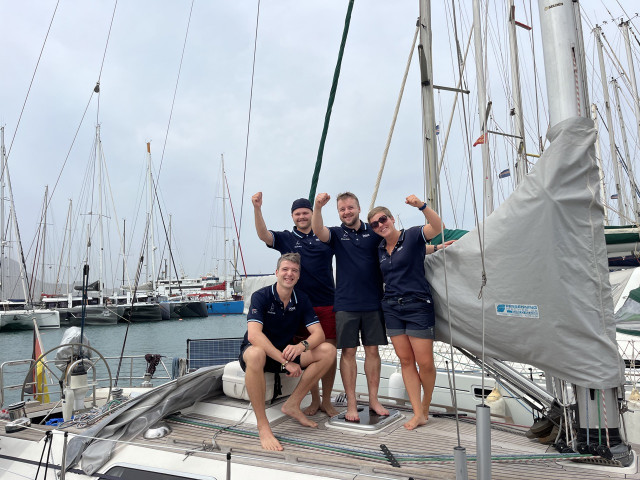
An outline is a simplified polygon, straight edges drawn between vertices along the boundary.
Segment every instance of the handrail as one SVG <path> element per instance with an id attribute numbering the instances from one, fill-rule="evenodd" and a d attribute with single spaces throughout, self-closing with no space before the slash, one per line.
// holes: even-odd
<path id="1" fill-rule="evenodd" d="M 35 362 L 34 358 L 15 360 L 7 361 L 0 364 L 0 408 L 5 406 L 5 399 L 10 404 L 19 399 L 9 399 L 7 392 L 22 390 L 24 377 Z M 121 376 L 121 380 L 125 381 L 128 380 L 128 387 L 133 387 L 140 384 L 143 379 L 147 364 L 144 355 L 126 355 L 122 358 L 129 362 L 129 376 Z M 162 383 L 171 380 L 171 373 L 162 358 L 152 378 Z M 49 381 L 44 385 L 50 390 L 49 395 L 57 396 L 61 394 L 60 385 L 56 382 Z M 102 377 L 98 376 L 95 383 L 100 384 L 108 381 L 108 377 Z M 119 358 L 117 355 L 110 357 L 104 357 L 107 362 L 116 362 Z M 47 360 L 46 364 L 54 368 L 55 360 Z M 34 386 L 35 382 L 31 381 L 26 383 L 27 386 Z M 24 365 L 23 369 L 12 370 L 12 367 L 19 367 Z M 92 362 L 97 358 L 91 357 Z"/>

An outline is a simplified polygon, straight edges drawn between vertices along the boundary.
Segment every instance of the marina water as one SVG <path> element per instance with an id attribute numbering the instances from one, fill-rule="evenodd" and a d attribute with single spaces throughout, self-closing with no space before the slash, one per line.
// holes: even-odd
<path id="1" fill-rule="evenodd" d="M 159 354 L 168 357 L 162 359 L 171 371 L 172 357 L 186 358 L 187 346 L 187 339 L 242 337 L 246 330 L 246 315 L 237 315 L 214 315 L 207 317 L 130 324 L 125 349 L 125 355 Z M 97 326 L 85 326 L 85 335 L 93 347 L 106 357 L 118 356 L 121 352 L 126 330 L 126 324 L 120 323 L 115 325 Z M 33 331 L 1 331 L 0 336 L 0 364 L 12 360 L 31 359 L 33 345 Z M 59 345 L 67 326 L 59 329 L 40 330 L 44 351 L 48 350 Z M 5 392 L 4 409 L 9 404 L 19 400 L 21 394 L 17 391 Z M 22 375 L 9 374 L 4 377 L 4 384 L 21 384 L 24 379 Z M 115 370 L 111 373 L 115 377 Z"/>

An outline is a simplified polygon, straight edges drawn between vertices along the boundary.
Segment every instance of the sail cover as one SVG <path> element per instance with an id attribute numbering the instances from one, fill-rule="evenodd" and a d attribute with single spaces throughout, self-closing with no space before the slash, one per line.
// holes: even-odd
<path id="1" fill-rule="evenodd" d="M 467 234 L 446 250 L 426 257 L 425 266 L 435 301 L 437 340 L 450 342 L 449 315 L 451 320 L 452 343 L 481 356 L 484 335 L 484 354 L 502 360 L 531 364 L 553 375 L 584 387 L 600 389 L 617 387 L 623 383 L 624 365 L 617 349 L 612 297 L 608 274 L 602 205 L 594 147 L 596 132 L 590 119 L 575 117 L 561 122 L 550 129 L 547 136 L 551 143 L 531 172 L 508 199 L 486 219 L 483 225 Z M 486 284 L 482 289 L 481 238 L 484 245 Z M 445 281 L 445 261 L 449 304 L 447 309 Z"/>

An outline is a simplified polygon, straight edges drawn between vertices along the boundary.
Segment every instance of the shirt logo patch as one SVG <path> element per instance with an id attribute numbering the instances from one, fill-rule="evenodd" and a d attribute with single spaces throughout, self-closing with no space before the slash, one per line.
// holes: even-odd
<path id="1" fill-rule="evenodd" d="M 256 314 L 257 313 L 257 309 L 256 308 L 252 308 L 251 311 L 252 314 Z"/>
<path id="2" fill-rule="evenodd" d="M 361 235 L 363 236 L 361 237 L 366 238 L 370 236 L 370 235 L 369 233 L 365 233 Z"/>
<path id="3" fill-rule="evenodd" d="M 272 303 L 267 313 L 272 315 L 276 313 L 275 310 L 275 305 L 273 304 Z"/>
<path id="4" fill-rule="evenodd" d="M 296 307 L 294 306 L 290 306 L 288 309 L 288 311 L 295 311 L 296 309 Z"/>

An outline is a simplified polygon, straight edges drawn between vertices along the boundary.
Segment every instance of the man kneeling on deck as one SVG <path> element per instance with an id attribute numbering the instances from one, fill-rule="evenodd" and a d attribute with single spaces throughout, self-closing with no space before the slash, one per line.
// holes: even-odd
<path id="1" fill-rule="evenodd" d="M 273 434 L 266 415 L 265 406 L 265 398 L 266 388 L 264 372 L 285 373 L 289 376 L 296 377 L 302 376 L 296 388 L 282 407 L 282 412 L 296 419 L 304 426 L 317 427 L 317 423 L 309 419 L 300 408 L 303 399 L 330 367 L 336 354 L 336 348 L 325 340 L 323 330 L 308 298 L 304 293 L 295 291 L 294 287 L 300 276 L 300 255 L 296 253 L 288 253 L 281 256 L 277 263 L 276 276 L 277 280 L 276 284 L 260 289 L 253 293 L 247 317 L 248 327 L 241 348 L 239 359 L 242 369 L 246 372 L 245 385 L 256 417 L 260 440 L 263 448 L 269 450 L 283 450 L 282 446 Z M 300 324 L 306 326 L 310 334 L 308 338 L 297 344 L 291 344 Z"/>

